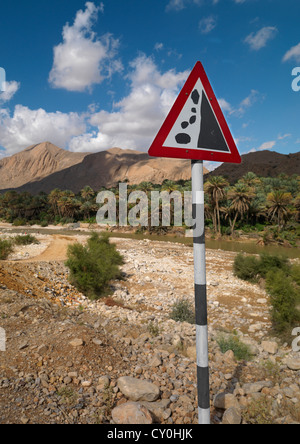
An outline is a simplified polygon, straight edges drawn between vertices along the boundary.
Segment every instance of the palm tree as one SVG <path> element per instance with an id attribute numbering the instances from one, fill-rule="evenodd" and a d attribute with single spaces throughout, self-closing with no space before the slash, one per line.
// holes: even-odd
<path id="1" fill-rule="evenodd" d="M 242 219 L 244 215 L 248 212 L 252 202 L 252 200 L 255 196 L 255 193 L 253 189 L 242 183 L 237 183 L 229 192 L 228 196 L 231 200 L 231 207 L 235 213 L 235 216 L 231 228 L 231 234 L 233 234 L 238 215 L 240 215 L 241 219 Z"/>
<path id="2" fill-rule="evenodd" d="M 75 202 L 72 200 L 75 200 L 75 195 L 72 191 L 68 190 L 64 190 L 66 191 L 61 192 L 61 195 L 57 203 L 59 209 L 62 216 L 65 217 L 73 217 L 75 210 Z"/>
<path id="3" fill-rule="evenodd" d="M 211 176 L 205 184 L 204 188 L 209 195 L 211 199 L 211 203 L 214 209 L 213 212 L 213 223 L 215 232 L 219 232 L 221 234 L 220 211 L 219 203 L 226 197 L 226 188 L 230 184 L 221 176 Z"/>
<path id="4" fill-rule="evenodd" d="M 95 193 L 93 189 L 89 186 L 85 186 L 81 191 L 81 195 L 82 199 L 86 202 L 91 200 L 94 197 Z"/>
<path id="5" fill-rule="evenodd" d="M 277 215 L 277 221 L 279 229 L 283 228 L 285 220 L 288 218 L 289 214 L 290 208 L 289 208 L 292 202 L 292 197 L 291 193 L 288 193 L 282 190 L 275 190 L 267 195 L 267 199 L 268 213 L 272 221 Z"/>
<path id="6" fill-rule="evenodd" d="M 296 197 L 294 203 L 296 210 L 297 215 L 296 218 L 297 216 L 297 221 L 300 221 L 300 192 Z"/>
<path id="7" fill-rule="evenodd" d="M 240 182 L 250 187 L 255 187 L 253 186 L 258 185 L 262 182 L 260 180 L 255 173 L 251 172 L 247 172 L 240 180 Z"/>
<path id="8" fill-rule="evenodd" d="M 48 201 L 52 208 L 54 215 L 54 216 L 59 215 L 61 218 L 61 212 L 58 203 L 61 197 L 63 192 L 60 189 L 56 188 L 57 189 L 52 190 L 48 197 Z"/>

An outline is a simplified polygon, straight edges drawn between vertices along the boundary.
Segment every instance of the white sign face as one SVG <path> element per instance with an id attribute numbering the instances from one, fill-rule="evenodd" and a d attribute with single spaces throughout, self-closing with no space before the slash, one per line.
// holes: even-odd
<path id="1" fill-rule="evenodd" d="M 230 151 L 224 136 L 206 93 L 200 80 L 198 79 L 192 92 L 186 102 L 162 147 L 168 147 L 188 149 L 207 150 L 221 152 L 219 151 L 230 153 Z"/>
<path id="2" fill-rule="evenodd" d="M 196 148 L 198 144 L 198 140 L 201 126 L 201 100 L 203 88 L 201 81 L 198 79 L 194 90 L 188 99 L 163 145 L 167 147 L 190 149 Z"/>

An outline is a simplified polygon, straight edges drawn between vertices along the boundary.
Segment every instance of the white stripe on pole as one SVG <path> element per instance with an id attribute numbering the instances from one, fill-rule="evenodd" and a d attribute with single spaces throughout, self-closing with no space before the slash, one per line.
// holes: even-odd
<path id="1" fill-rule="evenodd" d="M 208 425 L 210 424 L 210 409 L 201 409 L 199 406 L 198 411 L 199 424 Z"/>
<path id="2" fill-rule="evenodd" d="M 197 366 L 200 367 L 208 367 L 208 346 L 207 348 L 208 340 L 208 328 L 206 324 L 206 326 L 202 326 L 196 325 L 196 329 L 197 359 Z"/>

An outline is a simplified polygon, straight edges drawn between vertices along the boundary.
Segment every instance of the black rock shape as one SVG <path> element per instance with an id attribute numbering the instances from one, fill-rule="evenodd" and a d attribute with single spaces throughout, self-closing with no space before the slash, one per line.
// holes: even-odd
<path id="1" fill-rule="evenodd" d="M 191 142 L 191 138 L 188 134 L 184 133 L 180 133 L 176 135 L 175 139 L 178 144 L 187 144 Z"/>
<path id="2" fill-rule="evenodd" d="M 194 104 L 197 105 L 199 102 L 200 96 L 198 91 L 197 90 L 196 88 L 192 93 L 191 97 Z"/>

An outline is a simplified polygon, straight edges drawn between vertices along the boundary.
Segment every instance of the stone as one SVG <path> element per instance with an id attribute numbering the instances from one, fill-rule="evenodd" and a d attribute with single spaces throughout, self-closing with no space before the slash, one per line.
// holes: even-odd
<path id="1" fill-rule="evenodd" d="M 157 400 L 160 395 L 160 391 L 159 387 L 152 383 L 142 380 L 127 376 L 125 376 L 118 379 L 117 384 L 120 390 L 123 394 L 125 396 L 129 399 L 133 401 L 147 401 L 152 402 Z"/>
<path id="2" fill-rule="evenodd" d="M 21 420 L 22 424 L 27 425 L 29 423 L 29 419 L 27 417 L 23 416 L 22 415 Z"/>
<path id="3" fill-rule="evenodd" d="M 74 340 L 70 341 L 70 345 L 75 348 L 80 347 L 84 345 L 84 343 L 82 339 L 76 338 L 77 339 L 72 339 Z"/>
<path id="4" fill-rule="evenodd" d="M 128 402 L 117 407 L 112 410 L 112 418 L 115 424 L 152 424 L 153 422 L 151 414 L 147 408 L 138 403 L 134 402 Z"/>
<path id="5" fill-rule="evenodd" d="M 227 394 L 223 392 L 221 392 L 216 395 L 214 399 L 214 407 L 217 408 L 221 409 L 226 410 L 232 407 L 239 408 L 239 403 L 236 397 L 232 394 Z"/>
<path id="6" fill-rule="evenodd" d="M 263 341 L 261 345 L 262 345 L 263 350 L 268 353 L 273 355 L 277 353 L 278 351 L 278 344 L 275 342 L 267 341 Z"/>
<path id="7" fill-rule="evenodd" d="M 43 354 L 44 354 L 48 351 L 49 347 L 47 345 L 43 344 L 39 346 L 37 350 L 38 353 L 42 355 Z"/>
<path id="8" fill-rule="evenodd" d="M 265 305 L 266 303 L 267 305 L 268 300 L 265 298 L 261 298 L 257 300 L 257 303 Z"/>
<path id="9" fill-rule="evenodd" d="M 252 356 L 256 356 L 260 354 L 259 348 L 258 347 L 256 341 L 252 340 L 251 338 L 243 337 L 240 339 L 243 344 L 247 345 L 249 351 Z"/>
<path id="10" fill-rule="evenodd" d="M 103 344 L 103 343 L 100 339 L 94 338 L 92 341 L 95 345 L 100 346 L 104 345 Z"/>
<path id="11" fill-rule="evenodd" d="M 234 407 L 231 407 L 225 411 L 224 416 L 223 414 L 222 424 L 231 425 L 240 425 L 242 419 L 240 410 Z"/>
<path id="12" fill-rule="evenodd" d="M 198 360 L 197 359 L 197 353 L 196 346 L 189 346 L 186 351 L 187 356 L 194 361 Z"/>
<path id="13" fill-rule="evenodd" d="M 296 371 L 300 370 L 300 357 L 296 357 L 290 356 L 286 359 L 286 364 L 290 370 Z"/>
<path id="14" fill-rule="evenodd" d="M 260 323 L 256 323 L 258 324 L 253 324 L 249 327 L 248 331 L 253 333 L 262 329 L 262 324 Z"/>
<path id="15" fill-rule="evenodd" d="M 168 419 L 168 418 L 171 414 L 168 408 L 171 402 L 170 399 L 164 399 L 154 402 L 141 401 L 140 404 L 148 409 L 152 415 L 160 421 L 163 419 Z M 167 416 L 166 418 L 164 417 Z"/>
<path id="16" fill-rule="evenodd" d="M 97 389 L 99 390 L 103 390 L 108 387 L 109 387 L 110 383 L 110 379 L 109 376 L 103 376 L 99 378 Z"/>
<path id="17" fill-rule="evenodd" d="M 262 389 L 265 388 L 271 388 L 273 387 L 273 383 L 270 381 L 258 381 L 260 382 L 251 383 L 247 383 L 243 385 L 243 389 L 245 394 L 253 394 L 261 392 Z"/>
<path id="18" fill-rule="evenodd" d="M 159 355 L 155 355 L 154 358 L 153 356 L 149 362 L 149 366 L 152 367 L 158 367 L 162 365 L 162 361 Z"/>

